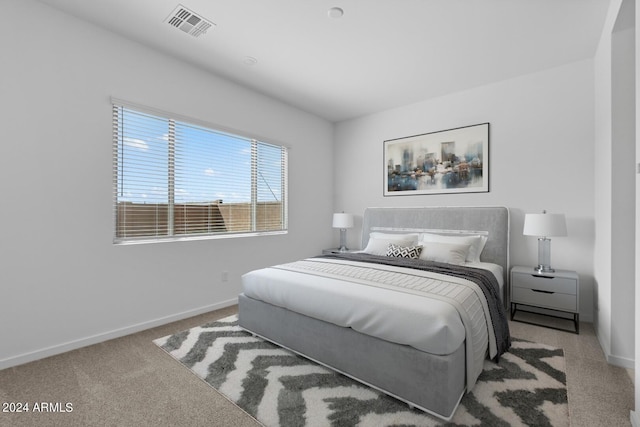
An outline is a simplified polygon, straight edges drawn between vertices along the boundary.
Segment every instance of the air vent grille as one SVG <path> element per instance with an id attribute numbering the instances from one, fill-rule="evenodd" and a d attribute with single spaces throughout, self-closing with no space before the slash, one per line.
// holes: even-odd
<path id="1" fill-rule="evenodd" d="M 206 33 L 207 30 L 216 25 L 199 15 L 198 15 L 182 5 L 178 5 L 174 11 L 169 15 L 165 21 L 171 25 L 194 37 L 198 37 Z"/>

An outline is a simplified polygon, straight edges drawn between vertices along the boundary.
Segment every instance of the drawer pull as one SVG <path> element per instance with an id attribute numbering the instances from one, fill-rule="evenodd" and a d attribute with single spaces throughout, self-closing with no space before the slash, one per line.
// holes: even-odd
<path id="1" fill-rule="evenodd" d="M 530 289 L 534 292 L 542 293 L 547 294 L 553 294 L 556 292 L 552 291 L 546 291 L 544 290 Z"/>
<path id="2" fill-rule="evenodd" d="M 537 278 L 551 279 L 555 278 L 552 276 L 548 276 L 533 274 L 531 274 L 531 276 Z"/>

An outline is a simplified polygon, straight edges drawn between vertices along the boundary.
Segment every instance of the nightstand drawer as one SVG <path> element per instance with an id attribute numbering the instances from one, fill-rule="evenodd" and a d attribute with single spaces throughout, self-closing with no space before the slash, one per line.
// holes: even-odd
<path id="1" fill-rule="evenodd" d="M 541 307 L 572 312 L 577 312 L 577 299 L 575 294 L 570 294 L 560 293 L 556 291 L 549 291 L 541 292 L 541 288 L 533 289 L 527 288 L 513 287 L 512 292 L 512 302 Z"/>
<path id="2" fill-rule="evenodd" d="M 514 281 L 513 286 L 517 288 L 533 289 L 539 291 L 552 292 L 575 295 L 577 294 L 577 281 L 573 279 L 558 277 L 543 276 L 532 274 L 526 274 L 518 273 L 516 276 L 514 273 Z"/>

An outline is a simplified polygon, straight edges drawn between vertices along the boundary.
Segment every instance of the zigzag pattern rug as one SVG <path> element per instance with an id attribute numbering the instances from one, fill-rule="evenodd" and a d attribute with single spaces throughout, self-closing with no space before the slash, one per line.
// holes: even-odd
<path id="1" fill-rule="evenodd" d="M 235 315 L 156 340 L 156 344 L 202 379 L 260 422 L 267 426 L 481 426 L 569 426 L 564 355 L 562 350 L 514 338 L 511 350 L 502 356 L 499 365 L 486 360 L 484 370 L 472 392 L 465 395 L 451 422 L 447 423 L 418 410 L 410 410 L 408 405 L 282 348 L 251 335 L 240 328 Z"/>

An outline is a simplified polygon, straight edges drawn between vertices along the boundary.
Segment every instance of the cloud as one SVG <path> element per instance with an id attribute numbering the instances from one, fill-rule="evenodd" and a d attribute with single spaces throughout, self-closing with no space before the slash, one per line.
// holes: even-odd
<path id="1" fill-rule="evenodd" d="M 124 144 L 125 145 L 129 147 L 145 151 L 149 148 L 148 144 L 145 141 L 138 139 L 127 137 L 126 136 L 123 140 Z"/>
<path id="2" fill-rule="evenodd" d="M 219 172 L 217 172 L 213 169 L 212 168 L 208 168 L 204 170 L 204 174 L 208 176 L 214 176 L 219 175 Z"/>

